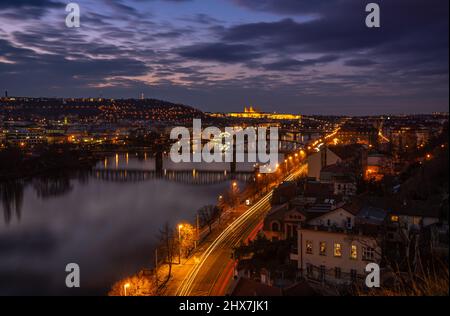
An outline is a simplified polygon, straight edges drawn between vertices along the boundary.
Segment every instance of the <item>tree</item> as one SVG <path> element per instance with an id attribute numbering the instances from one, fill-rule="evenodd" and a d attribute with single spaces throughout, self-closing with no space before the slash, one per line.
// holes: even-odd
<path id="1" fill-rule="evenodd" d="M 180 241 L 181 253 L 185 255 L 183 256 L 188 256 L 191 251 L 195 248 L 196 235 L 196 231 L 194 227 L 189 224 L 185 223 L 181 225 L 180 234 Z"/>
<path id="2" fill-rule="evenodd" d="M 137 274 L 117 282 L 113 285 L 108 295 L 111 296 L 154 296 L 158 295 L 158 285 L 156 279 L 156 275 L 146 273 L 142 271 Z"/>
<path id="3" fill-rule="evenodd" d="M 199 218 L 201 223 L 201 226 L 206 226 L 206 224 L 209 228 L 209 232 L 213 231 L 212 230 L 212 225 L 218 217 L 220 221 L 221 211 L 219 207 L 212 205 L 208 205 L 203 207 L 198 211 Z"/>
<path id="4" fill-rule="evenodd" d="M 219 206 L 224 209 L 228 208 L 232 209 L 237 207 L 239 205 L 240 201 L 240 191 L 237 182 L 233 182 L 233 183 L 230 189 L 226 191 L 220 202 Z"/>
<path id="5" fill-rule="evenodd" d="M 172 270 L 173 259 L 176 255 L 177 247 L 177 242 L 175 238 L 174 237 L 174 231 L 172 227 L 167 223 L 166 223 L 160 231 L 160 241 L 162 246 L 162 250 L 164 251 L 166 259 L 166 261 L 168 265 L 168 273 L 166 282 L 170 279 Z"/>

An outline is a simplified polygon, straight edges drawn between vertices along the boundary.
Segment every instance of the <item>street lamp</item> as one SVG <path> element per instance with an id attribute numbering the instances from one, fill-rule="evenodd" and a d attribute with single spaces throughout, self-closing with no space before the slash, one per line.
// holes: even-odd
<path id="1" fill-rule="evenodd" d="M 124 296 L 127 296 L 127 290 L 130 286 L 130 283 L 125 283 L 123 287 L 124 287 Z"/>

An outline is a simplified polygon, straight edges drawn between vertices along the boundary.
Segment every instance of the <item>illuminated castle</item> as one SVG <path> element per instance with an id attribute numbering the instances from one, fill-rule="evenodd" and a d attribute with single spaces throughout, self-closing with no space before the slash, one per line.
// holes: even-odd
<path id="1" fill-rule="evenodd" d="M 282 120 L 301 120 L 301 115 L 287 114 L 273 113 L 259 112 L 255 107 L 251 106 L 249 107 L 244 107 L 244 112 L 235 112 L 224 114 L 226 115 L 220 114 L 209 114 L 214 117 L 223 116 L 237 118 L 259 119 Z"/>

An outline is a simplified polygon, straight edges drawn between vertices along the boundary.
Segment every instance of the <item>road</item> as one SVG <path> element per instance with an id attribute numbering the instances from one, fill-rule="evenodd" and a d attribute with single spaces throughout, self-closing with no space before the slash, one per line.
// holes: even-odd
<path id="1" fill-rule="evenodd" d="M 224 295 L 233 276 L 234 262 L 231 257 L 233 248 L 238 245 L 242 241 L 255 236 L 265 215 L 271 209 L 270 201 L 273 191 L 271 191 L 262 198 L 227 227 L 223 231 L 216 239 L 212 241 L 202 254 L 197 263 L 193 266 L 184 279 L 177 291 L 177 296 L 217 296 Z M 304 163 L 297 171 L 290 175 L 284 180 L 288 181 L 294 179 L 306 171 L 307 166 Z"/>

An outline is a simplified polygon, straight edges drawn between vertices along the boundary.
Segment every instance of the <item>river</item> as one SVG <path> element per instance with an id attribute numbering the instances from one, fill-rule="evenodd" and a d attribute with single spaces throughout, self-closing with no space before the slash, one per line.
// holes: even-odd
<path id="1" fill-rule="evenodd" d="M 172 165 L 165 160 L 164 176 L 154 176 L 155 161 L 146 154 L 127 154 L 123 153 L 106 157 L 91 171 L 79 171 L 56 176 L 45 177 L 0 184 L 0 213 L 4 215 L 0 222 L 0 295 L 105 295 L 113 283 L 144 268 L 151 268 L 153 250 L 157 242 L 160 228 L 167 222 L 173 225 L 181 221 L 193 221 L 196 211 L 204 205 L 215 204 L 219 195 L 230 187 L 228 167 L 220 164 L 196 165 Z M 81 288 L 69 290 L 65 285 L 65 266 L 70 263 L 78 263 L 81 273 Z M 245 171 L 252 170 L 253 166 L 244 166 Z"/>

